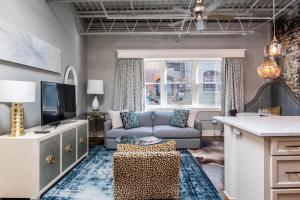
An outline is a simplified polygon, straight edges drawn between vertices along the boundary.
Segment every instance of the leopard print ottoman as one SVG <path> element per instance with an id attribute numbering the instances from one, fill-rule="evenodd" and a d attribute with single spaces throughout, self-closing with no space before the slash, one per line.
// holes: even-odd
<path id="1" fill-rule="evenodd" d="M 142 147 L 133 145 L 118 145 L 118 151 L 114 153 L 113 158 L 114 189 L 114 198 L 117 200 L 140 200 L 163 199 L 179 199 L 179 185 L 180 157 L 180 153 L 174 150 L 176 147 L 175 141 L 171 141 L 164 147 L 164 144 L 154 145 L 147 147 Z M 168 144 L 171 147 L 166 148 Z M 157 151 L 162 149 L 165 151 Z"/>

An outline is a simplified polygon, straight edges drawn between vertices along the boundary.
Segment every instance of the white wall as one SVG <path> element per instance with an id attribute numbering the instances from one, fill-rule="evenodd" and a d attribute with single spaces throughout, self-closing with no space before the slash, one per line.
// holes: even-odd
<path id="1" fill-rule="evenodd" d="M 91 37 L 87 38 L 87 59 L 88 79 L 100 79 L 104 80 L 104 101 L 101 109 L 106 110 L 110 109 L 112 105 L 113 89 L 114 73 L 116 58 L 116 50 L 121 49 L 202 49 L 247 49 L 246 54 L 245 79 L 245 101 L 248 102 L 253 98 L 257 90 L 264 82 L 264 80 L 260 79 L 257 74 L 256 69 L 261 63 L 263 60 L 263 51 L 264 47 L 267 42 L 267 35 L 264 33 L 256 33 L 256 34 L 245 36 L 225 36 L 211 37 L 197 36 L 186 38 L 182 38 L 178 44 L 176 41 L 176 37 L 166 36 L 123 36 L 115 37 L 111 36 L 101 37 Z"/>
<path id="2" fill-rule="evenodd" d="M 79 99 L 77 108 L 78 110 L 78 114 L 86 111 L 86 76 L 85 45 L 85 40 L 77 35 L 76 25 L 74 19 L 74 8 L 68 4 L 59 4 L 51 3 L 49 4 L 43 0 L 1 0 L 0 13 L 0 18 L 10 24 L 26 31 L 52 45 L 61 49 L 62 53 L 62 73 L 58 74 L 40 70 L 21 65 L 0 60 L 0 79 L 34 81 L 37 83 L 37 99 L 36 103 L 27 103 L 24 105 L 25 109 L 25 123 L 26 127 L 32 127 L 40 124 L 40 81 L 63 82 L 64 73 L 68 65 L 72 65 L 76 67 L 79 83 Z M 9 107 L 3 104 L 0 104 L 0 134 L 9 131 L 9 120 L 10 116 Z"/>

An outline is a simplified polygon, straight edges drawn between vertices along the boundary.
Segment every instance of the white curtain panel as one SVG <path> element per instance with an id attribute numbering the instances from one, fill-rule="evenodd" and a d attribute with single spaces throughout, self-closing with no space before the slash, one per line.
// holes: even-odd
<path id="1" fill-rule="evenodd" d="M 243 75 L 244 67 L 244 58 L 224 58 L 223 63 L 222 76 L 223 80 L 222 85 L 223 85 L 222 90 L 222 114 L 226 116 L 230 115 L 229 111 L 235 109 L 239 112 L 244 112 L 244 73 Z"/>
<path id="2" fill-rule="evenodd" d="M 115 71 L 114 94 L 113 109 L 116 110 L 144 111 L 145 107 L 145 97 L 144 90 L 145 86 L 144 75 L 144 63 L 143 59 L 139 58 L 118 58 L 117 65 Z"/>

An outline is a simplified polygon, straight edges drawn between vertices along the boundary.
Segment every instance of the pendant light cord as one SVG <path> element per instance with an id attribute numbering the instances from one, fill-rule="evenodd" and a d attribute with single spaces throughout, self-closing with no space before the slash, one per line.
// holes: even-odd
<path id="1" fill-rule="evenodd" d="M 273 0 L 273 24 L 274 30 L 273 31 L 274 35 L 273 35 L 275 39 L 275 29 L 276 31 L 275 27 L 276 29 L 275 20 L 276 22 L 275 17 L 275 0 Z"/>
<path id="2" fill-rule="evenodd" d="M 272 42 L 270 40 L 270 32 L 271 34 L 270 29 L 270 23 L 267 24 L 268 28 L 267 41 L 268 43 Z"/>

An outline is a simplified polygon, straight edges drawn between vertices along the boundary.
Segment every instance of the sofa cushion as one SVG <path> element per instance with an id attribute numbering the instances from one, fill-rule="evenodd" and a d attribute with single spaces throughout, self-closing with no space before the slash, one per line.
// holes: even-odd
<path id="1" fill-rule="evenodd" d="M 120 113 L 124 128 L 127 129 L 137 128 L 140 127 L 138 118 L 136 113 L 132 112 L 122 112 Z"/>
<path id="2" fill-rule="evenodd" d="M 151 111 L 147 111 L 145 112 L 139 112 L 135 113 L 137 114 L 139 119 L 139 123 L 141 127 L 146 126 L 148 126 L 152 127 L 153 125 L 152 119 L 153 115 L 153 112 Z"/>
<path id="3" fill-rule="evenodd" d="M 165 112 L 156 111 L 154 112 L 153 113 L 154 120 L 153 121 L 153 126 L 160 125 L 169 125 L 172 115 L 173 117 L 173 112 Z"/>
<path id="4" fill-rule="evenodd" d="M 129 135 L 134 135 L 143 137 L 146 136 L 151 136 L 152 134 L 152 127 L 138 127 L 140 128 L 126 129 L 121 128 L 119 129 L 112 129 L 106 132 L 106 138 L 117 138 L 124 135 L 128 136 Z"/>
<path id="5" fill-rule="evenodd" d="M 171 117 L 170 124 L 171 126 L 183 128 L 187 126 L 186 125 L 189 113 L 189 110 L 179 110 L 175 109 L 174 112 L 173 116 Z"/>
<path id="6" fill-rule="evenodd" d="M 155 136 L 163 139 L 168 138 L 175 138 L 173 139 L 180 138 L 199 138 L 200 136 L 200 135 L 199 131 L 193 128 L 187 127 L 183 128 L 175 127 L 168 125 L 159 125 L 153 127 L 153 135 Z"/>

